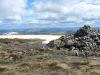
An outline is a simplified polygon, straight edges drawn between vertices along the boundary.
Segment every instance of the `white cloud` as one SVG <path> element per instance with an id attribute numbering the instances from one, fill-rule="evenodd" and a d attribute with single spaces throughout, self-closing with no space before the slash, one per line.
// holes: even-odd
<path id="1" fill-rule="evenodd" d="M 39 24 L 39 20 L 35 20 L 29 19 L 30 20 L 25 20 L 21 23 L 23 24 L 27 24 L 25 25 L 30 24 Z"/>
<path id="2" fill-rule="evenodd" d="M 21 16 L 17 15 L 13 15 L 15 16 L 8 16 L 7 19 L 14 20 L 21 20 L 22 19 Z"/>
<path id="3" fill-rule="evenodd" d="M 69 22 L 82 22 L 82 20 L 84 21 L 86 20 L 90 20 L 91 18 L 91 21 L 96 21 L 94 20 L 100 19 L 100 4 L 97 3 L 100 3 L 100 1 L 98 0 L 96 0 L 94 3 L 94 0 L 82 0 L 84 1 L 80 0 L 71 0 L 73 1 L 69 0 L 35 0 L 35 2 L 33 4 L 33 13 L 34 11 L 33 15 L 35 15 L 37 19 L 50 20 L 52 20 L 52 22 L 54 21 L 55 23 L 55 20 L 59 22 L 59 21 L 66 22 L 66 23 Z"/>
<path id="4" fill-rule="evenodd" d="M 2 21 L 0 19 L 0 24 L 2 24 Z"/>
<path id="5" fill-rule="evenodd" d="M 14 23 L 22 21 L 22 23 L 31 24 L 29 23 L 36 24 L 42 24 L 46 23 L 44 24 L 54 23 L 58 24 L 59 23 L 84 23 L 82 22 L 86 23 L 88 22 L 93 23 L 98 21 L 96 20 L 100 20 L 100 0 L 33 0 L 32 6 L 34 7 L 30 7 L 27 9 L 24 7 L 28 6 L 26 2 L 30 0 L 0 0 L 0 18 L 1 22 L 0 23 L 4 23 L 3 22 L 7 23 L 10 22 L 8 23 L 14 22 Z M 25 17 L 25 21 L 23 21 L 22 16 Z M 29 20 L 31 19 L 33 18 L 33 20 Z"/>
<path id="6" fill-rule="evenodd" d="M 58 17 L 59 19 L 58 14 L 60 16 L 61 15 L 69 12 L 70 10 L 69 11 L 70 7 L 69 3 L 66 3 L 70 1 L 68 0 L 40 0 L 42 1 L 38 0 L 37 1 L 33 3 L 34 16 L 35 15 L 39 16 L 39 18 L 47 18 L 45 17 L 53 18 L 57 18 Z"/>
<path id="7" fill-rule="evenodd" d="M 0 19 L 9 18 L 7 17 L 12 17 L 13 18 L 14 16 L 14 20 L 16 18 L 16 19 L 20 19 L 20 17 L 23 13 L 26 5 L 26 0 L 0 0 Z M 18 16 L 16 16 L 16 15 L 17 15 Z"/>
<path id="8" fill-rule="evenodd" d="M 95 4 L 100 4 L 100 0 L 85 0 L 86 3 Z"/>
<path id="9" fill-rule="evenodd" d="M 63 20 L 60 20 L 60 22 L 65 23 L 79 23 L 83 21 L 79 18 L 72 16 L 69 17 Z"/>
<path id="10" fill-rule="evenodd" d="M 79 15 L 80 17 L 88 19 L 90 18 L 93 19 L 91 18 L 97 19 L 95 18 L 100 18 L 100 5 L 86 4 L 88 3 L 82 2 L 78 4 L 76 4 L 73 8 L 73 15 L 75 13 Z M 74 9 L 75 9 L 75 10 L 74 11 Z"/>

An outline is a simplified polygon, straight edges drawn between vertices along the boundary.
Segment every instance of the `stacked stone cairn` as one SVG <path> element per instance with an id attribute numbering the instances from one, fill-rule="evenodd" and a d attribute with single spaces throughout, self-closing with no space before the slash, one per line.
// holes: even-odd
<path id="1" fill-rule="evenodd" d="M 87 56 L 99 56 L 100 58 L 100 30 L 98 30 L 89 26 L 90 25 L 84 25 L 84 27 L 83 27 L 78 30 L 77 31 L 76 33 L 72 34 L 67 34 L 67 33 L 63 36 L 62 36 L 58 39 L 51 41 L 47 44 L 48 47 L 53 48 L 59 50 L 63 50 L 61 49 L 66 50 L 69 52 L 73 52 L 72 53 L 74 52 L 74 55 L 79 56 L 84 56 L 82 55 Z"/>

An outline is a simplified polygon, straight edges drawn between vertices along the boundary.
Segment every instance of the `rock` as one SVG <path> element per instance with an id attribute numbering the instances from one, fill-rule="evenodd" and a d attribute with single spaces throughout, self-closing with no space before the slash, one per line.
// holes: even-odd
<path id="1" fill-rule="evenodd" d="M 8 53 L 4 51 L 0 51 L 0 59 L 4 59 L 8 57 L 10 55 Z"/>
<path id="2" fill-rule="evenodd" d="M 89 35 L 97 34 L 98 30 L 95 29 L 90 27 L 91 26 L 86 25 L 85 26 L 79 29 L 74 35 L 76 37 L 81 37 Z"/>
<path id="3" fill-rule="evenodd" d="M 52 47 L 56 46 L 54 45 L 54 41 L 55 40 L 51 41 L 47 44 L 47 46 L 52 48 Z"/>
<path id="4" fill-rule="evenodd" d="M 70 46 L 74 45 L 74 41 L 72 40 L 68 40 L 65 44 L 67 45 L 65 46 Z"/>
<path id="5" fill-rule="evenodd" d="M 48 47 L 55 48 L 59 50 L 62 48 L 69 51 L 74 50 L 72 48 L 73 46 L 73 48 L 78 50 L 81 51 L 79 52 L 83 54 L 77 54 L 79 53 L 74 54 L 75 55 L 86 55 L 84 56 L 93 55 L 88 53 L 90 52 L 94 53 L 92 52 L 98 52 L 100 49 L 100 31 L 95 29 L 96 28 L 93 28 L 87 25 L 85 25 L 85 26 L 81 28 L 78 30 L 77 31 L 75 34 L 68 34 L 66 33 L 63 37 L 62 35 L 59 39 L 51 41 L 47 44 Z M 73 55 L 73 52 L 75 51 L 72 51 L 72 55 Z"/>
<path id="6" fill-rule="evenodd" d="M 99 47 L 100 45 L 100 40 L 99 40 L 96 42 Z"/>

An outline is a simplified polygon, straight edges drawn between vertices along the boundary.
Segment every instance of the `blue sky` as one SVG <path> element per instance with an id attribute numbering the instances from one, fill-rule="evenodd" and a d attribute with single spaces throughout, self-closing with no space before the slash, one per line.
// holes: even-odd
<path id="1" fill-rule="evenodd" d="M 85 24 L 91 24 L 93 26 L 99 26 L 100 28 L 100 0 L 0 0 L 0 26 L 3 27 L 7 28 L 8 27 L 14 27 L 16 28 L 17 26 L 22 27 L 22 26 L 27 27 L 27 26 L 31 27 L 33 24 L 33 27 L 64 27 L 72 27 L 81 26 Z"/>

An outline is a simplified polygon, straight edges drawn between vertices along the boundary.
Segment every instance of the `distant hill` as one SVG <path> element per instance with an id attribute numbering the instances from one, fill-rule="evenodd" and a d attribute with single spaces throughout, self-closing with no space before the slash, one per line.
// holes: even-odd
<path id="1" fill-rule="evenodd" d="M 33 28 L 19 29 L 0 29 L 0 35 L 7 33 L 15 32 L 21 34 L 26 34 L 24 35 L 31 34 L 58 34 L 67 33 L 65 32 L 73 34 L 74 33 L 80 28 L 78 27 L 67 27 L 65 28 Z M 100 29 L 100 27 L 96 27 L 96 29 Z"/>
<path id="2" fill-rule="evenodd" d="M 79 28 L 41 28 L 43 29 L 39 29 L 35 30 L 37 29 L 32 29 L 24 30 L 23 33 L 28 34 L 44 34 L 57 33 L 63 33 L 68 32 L 69 33 L 73 33 Z"/>

